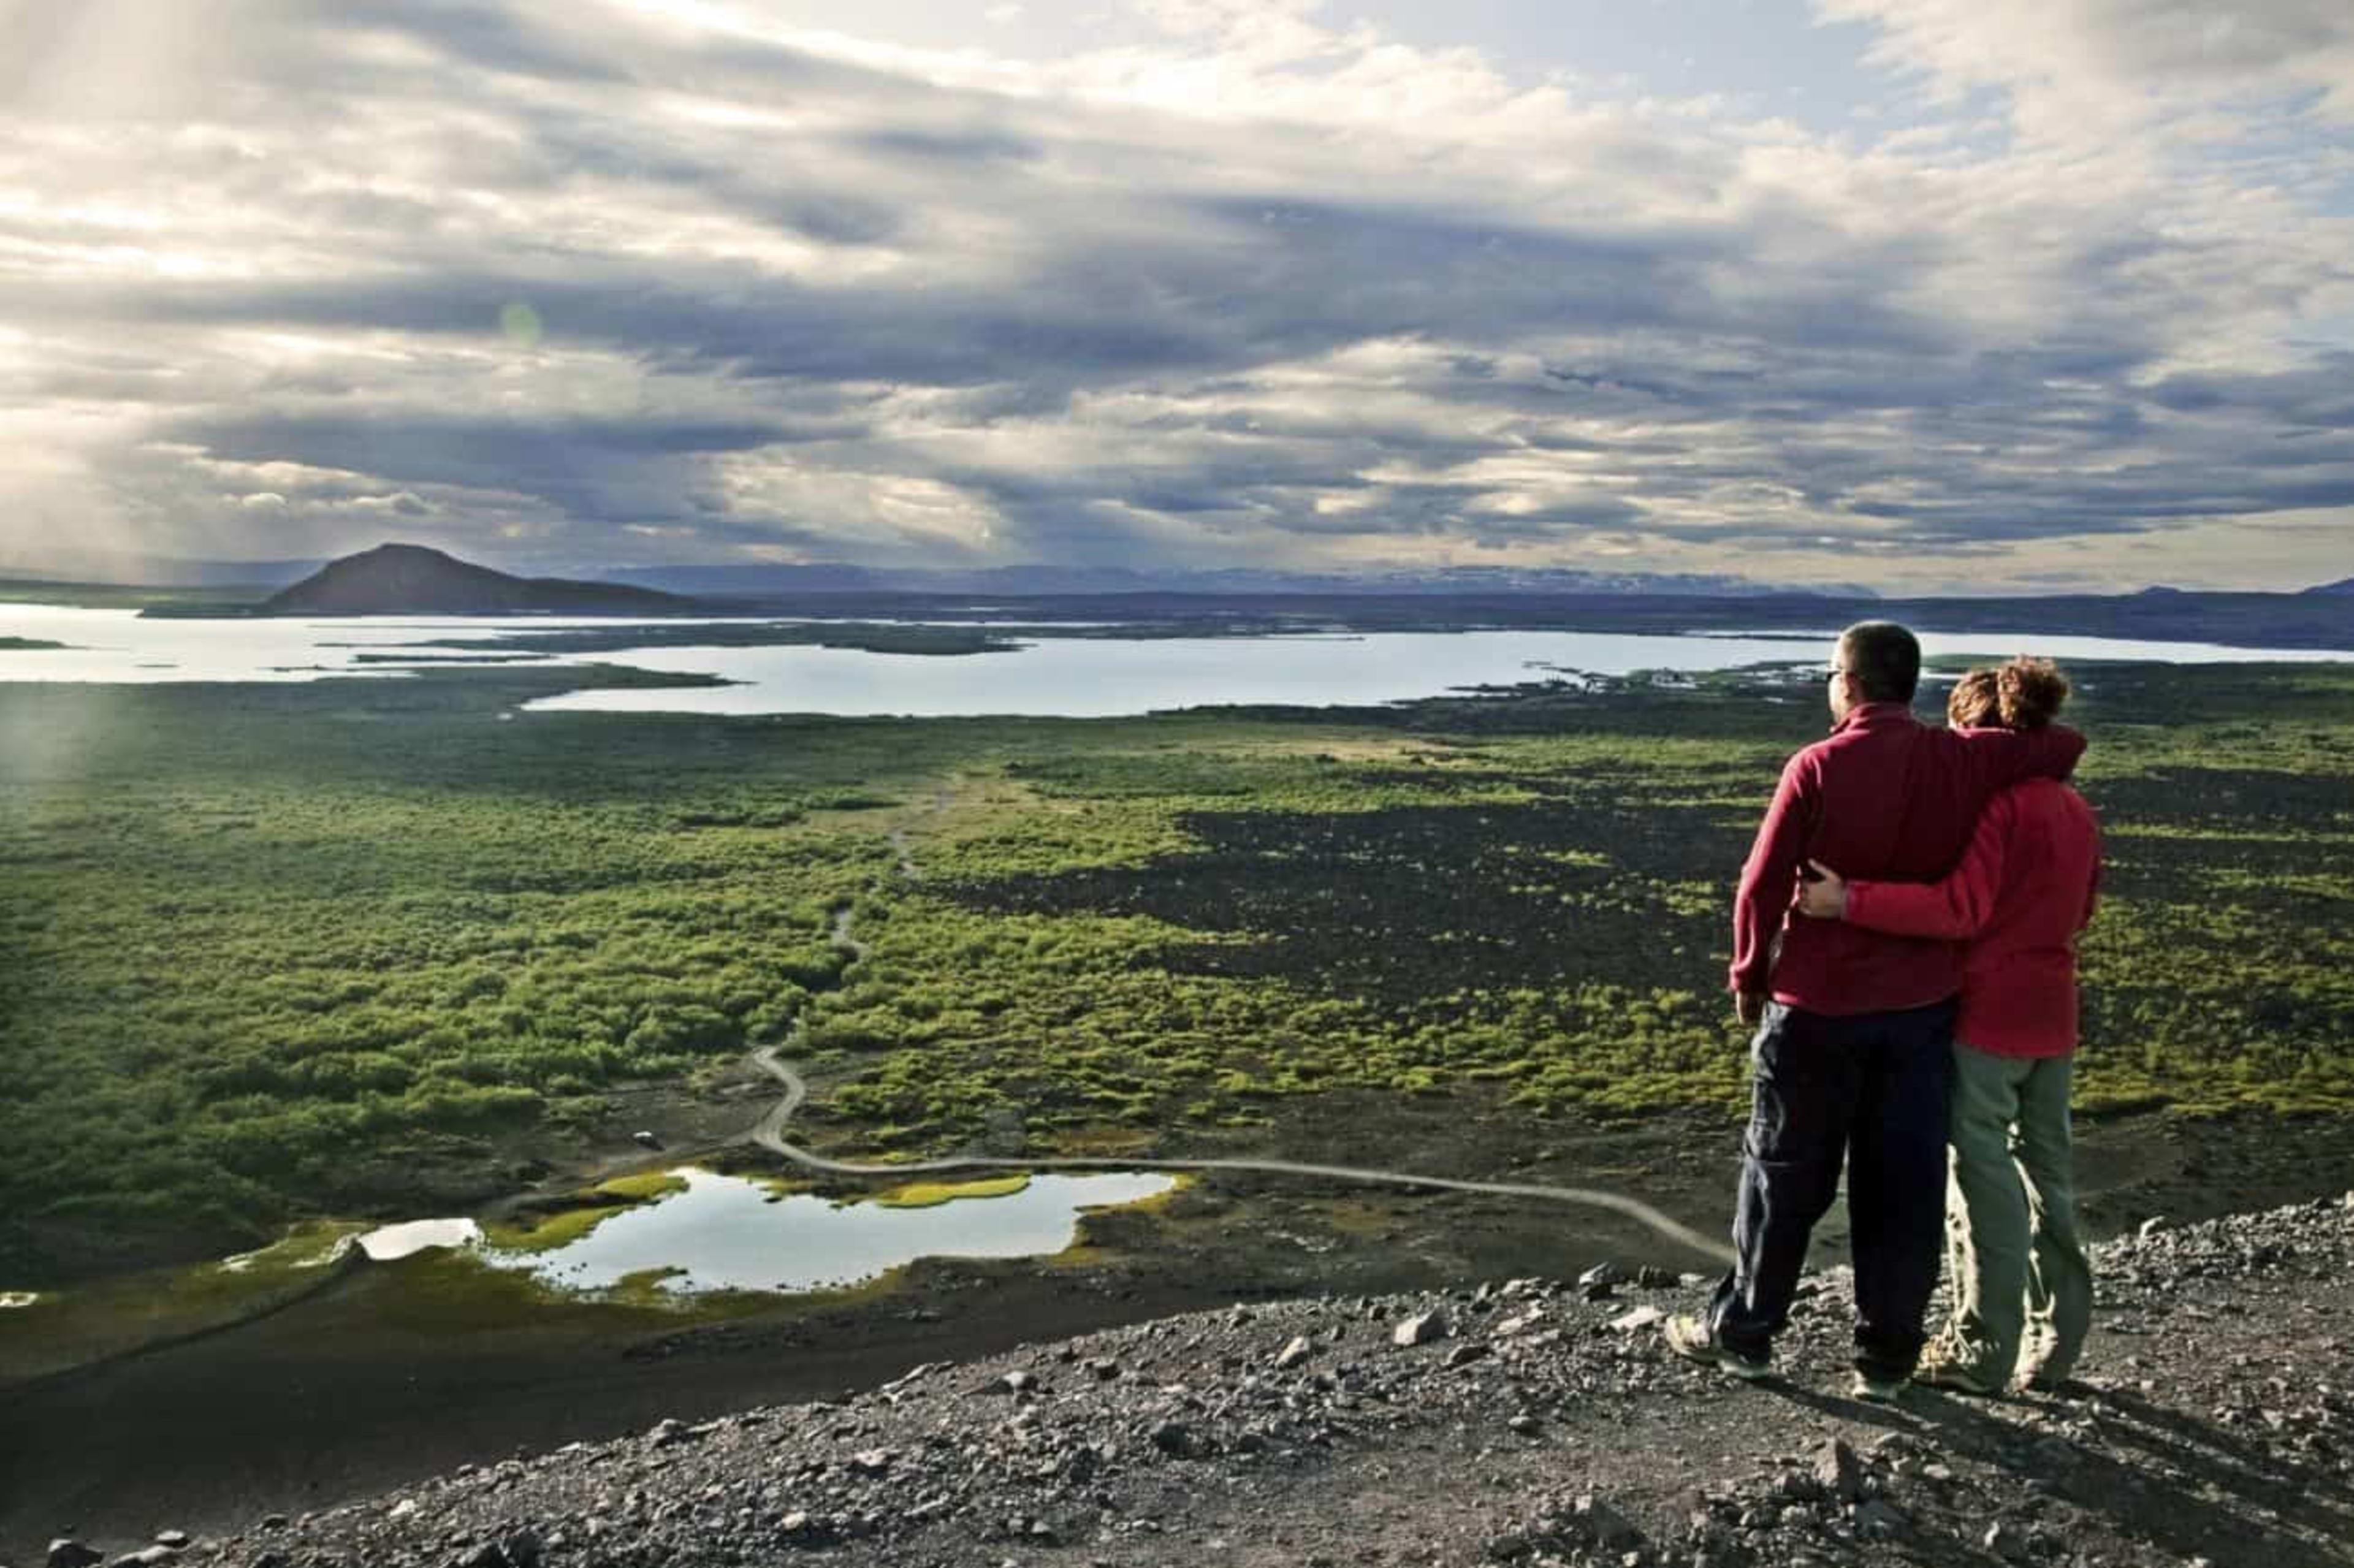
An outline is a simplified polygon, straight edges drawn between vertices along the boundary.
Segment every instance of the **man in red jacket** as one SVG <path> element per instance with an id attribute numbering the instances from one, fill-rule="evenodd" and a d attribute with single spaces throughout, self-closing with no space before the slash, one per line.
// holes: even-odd
<path id="1" fill-rule="evenodd" d="M 1982 1395 L 2000 1395 L 2019 1372 L 2034 1386 L 2055 1387 L 2067 1380 L 2090 1329 L 2092 1271 L 2075 1223 L 2069 1111 L 2072 1058 L 2079 1036 L 2075 945 L 2097 902 L 2101 840 L 2092 808 L 2065 784 L 2039 778 L 1999 792 L 1988 803 L 1960 864 L 1940 884 L 1849 882 L 1822 862 L 1801 893 L 1802 913 L 1892 933 L 1967 942 L 1955 1044 L 1947 1254 L 1954 1313 L 1925 1351 L 1914 1380 Z M 2067 699 L 2068 683 L 2050 662 L 2018 658 L 1998 669 L 1975 670 L 1956 684 L 1947 705 L 1951 725 L 2032 729 L 2050 723 Z"/>
<path id="2" fill-rule="evenodd" d="M 1736 898 L 1731 984 L 1742 1024 L 1753 1028 L 1753 1114 L 1745 1139 L 1733 1234 L 1737 1260 L 1702 1316 L 1670 1319 L 1665 1335 L 1676 1352 L 1749 1379 L 1768 1374 L 1772 1339 L 1784 1326 L 1815 1225 L 1831 1203 L 1846 1164 L 1857 1304 L 1855 1393 L 1861 1398 L 1894 1400 L 1919 1357 L 1941 1250 L 1952 1037 L 1963 950 L 1952 941 L 1892 936 L 1795 912 L 1800 871 L 1810 858 L 1875 881 L 1938 881 L 1961 857 L 1980 810 L 1994 791 L 2030 777 L 2066 777 L 2085 744 L 2067 727 L 1962 732 L 1923 726 L 1910 711 L 1921 664 L 1917 640 L 1901 625 L 1864 621 L 1842 633 L 1829 676 L 1832 733 L 1789 759 L 1744 868 Z"/>

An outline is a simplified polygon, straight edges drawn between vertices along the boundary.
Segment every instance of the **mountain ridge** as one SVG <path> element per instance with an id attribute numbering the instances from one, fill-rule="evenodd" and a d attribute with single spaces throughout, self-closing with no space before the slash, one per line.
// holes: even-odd
<path id="1" fill-rule="evenodd" d="M 568 579 L 516 577 L 422 546 L 390 543 L 330 562 L 316 572 L 263 600 L 254 612 L 260 616 L 411 614 L 516 614 L 556 613 L 579 615 L 676 614 L 705 608 L 695 599 L 640 587 Z"/>

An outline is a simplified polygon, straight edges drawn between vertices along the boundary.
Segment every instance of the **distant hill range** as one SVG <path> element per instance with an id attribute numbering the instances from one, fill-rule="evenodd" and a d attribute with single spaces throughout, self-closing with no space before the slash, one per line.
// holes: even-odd
<path id="1" fill-rule="evenodd" d="M 1595 571 L 1582 569 L 1470 567 L 1336 575 L 1238 568 L 1200 570 L 1029 565 L 949 570 L 823 564 L 685 566 L 600 571 L 601 579 L 703 596 L 758 599 L 841 594 L 982 595 L 1034 598 L 1139 594 L 1215 597 L 1303 596 L 1671 595 L 1714 598 L 1757 598 L 1779 591 L 1735 576 Z M 1861 599 L 1873 597 L 1871 589 L 1850 585 L 1828 585 L 1822 591 Z"/>
<path id="2" fill-rule="evenodd" d="M 513 577 L 421 546 L 387 544 L 334 562 L 262 602 L 254 612 L 264 616 L 348 616 L 390 614 L 474 614 L 663 615 L 705 609 L 695 599 L 644 588 L 610 583 Z"/>
<path id="3" fill-rule="evenodd" d="M 1888 618 L 1932 631 L 2017 633 L 2023 647 L 2059 633 L 2280 648 L 2354 650 L 2354 577 L 2289 592 L 2222 592 L 2158 586 L 2129 593 L 1884 599 L 1854 585 L 1827 584 L 1795 592 L 1732 577 L 1467 567 L 1344 576 L 1233 569 L 1210 571 L 1034 565 L 954 571 L 844 564 L 692 566 L 602 570 L 598 580 L 517 577 L 417 545 L 389 544 L 330 563 L 258 604 L 230 606 L 217 599 L 151 605 L 143 613 L 161 616 L 440 614 L 619 616 L 769 615 L 960 620 L 1032 615 L 1043 620 L 1318 620 L 1366 631 L 1490 627 L 1674 633 L 1692 630 L 1827 631 L 1859 619 Z M 260 568 L 282 572 L 295 562 L 178 564 L 180 576 L 221 581 Z"/>

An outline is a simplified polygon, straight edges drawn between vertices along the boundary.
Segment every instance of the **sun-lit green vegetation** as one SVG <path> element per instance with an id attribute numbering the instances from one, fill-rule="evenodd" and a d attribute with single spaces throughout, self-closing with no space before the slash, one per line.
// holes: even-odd
<path id="1" fill-rule="evenodd" d="M 636 1202 L 648 1202 L 689 1189 L 689 1183 L 684 1175 L 674 1171 L 658 1171 L 610 1179 L 598 1184 L 593 1190 L 595 1193 L 627 1199 Z"/>
<path id="2" fill-rule="evenodd" d="M 880 1207 L 900 1209 L 932 1208 L 960 1200 L 994 1198 L 1013 1195 L 1026 1190 L 1031 1181 L 1027 1173 L 1015 1173 L 1008 1176 L 960 1181 L 916 1182 L 881 1193 L 874 1200 Z"/>
<path id="3" fill-rule="evenodd" d="M 1361 713 L 1212 713 L 1131 721 L 842 721 L 516 713 L 578 673 L 491 668 L 397 682 L 233 687 L 0 687 L 0 1285 L 41 1285 L 91 1235 L 260 1237 L 304 1213 L 399 1213 L 417 1171 L 626 1139 L 613 1099 L 629 1086 L 706 1074 L 759 1044 L 793 1040 L 820 1083 L 800 1125 L 825 1148 L 862 1156 L 940 1152 L 1017 1129 L 1028 1152 L 1226 1147 L 1278 1139 L 1285 1101 L 1332 1090 L 1499 1101 L 1526 1118 L 1741 1106 L 1744 1056 L 1721 993 L 1728 888 L 1782 757 L 1822 731 L 1815 684 L 1733 676 L 1686 690 L 1511 696 Z M 2096 741 L 2084 778 L 2110 832 L 2105 906 L 2087 942 L 2087 1107 L 2354 1112 L 2354 673 L 2335 668 L 2084 668 L 2079 715 Z M 864 959 L 833 934 L 846 909 Z"/>
<path id="4" fill-rule="evenodd" d="M 482 1224 L 483 1240 L 493 1249 L 509 1252 L 537 1253 L 556 1251 L 585 1236 L 605 1220 L 635 1207 L 688 1189 L 685 1176 L 665 1170 L 609 1179 L 572 1194 L 569 1207 L 542 1208 L 508 1219 L 492 1219 Z"/>

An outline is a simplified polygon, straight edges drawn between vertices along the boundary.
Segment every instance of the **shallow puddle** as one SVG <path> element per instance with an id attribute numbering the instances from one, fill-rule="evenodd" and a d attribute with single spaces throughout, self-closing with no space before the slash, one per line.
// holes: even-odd
<path id="1" fill-rule="evenodd" d="M 356 1243 L 373 1262 L 394 1262 L 430 1247 L 458 1247 L 473 1245 L 481 1241 L 481 1229 L 473 1220 L 461 1218 L 413 1221 L 382 1227 L 361 1235 Z"/>
<path id="2" fill-rule="evenodd" d="M 494 1266 L 529 1271 L 555 1287 L 598 1291 L 660 1275 L 665 1290 L 737 1289 L 795 1292 L 855 1284 L 924 1256 L 1007 1257 L 1053 1255 L 1071 1245 L 1082 1210 L 1135 1202 L 1171 1190 L 1175 1180 L 1161 1174 L 1037 1175 L 1020 1192 L 999 1196 L 958 1198 L 926 1207 L 893 1207 L 872 1202 L 843 1203 L 805 1194 L 778 1198 L 757 1181 L 692 1169 L 676 1171 L 685 1188 L 602 1219 L 577 1239 L 546 1251 L 506 1250 L 487 1245 L 470 1220 L 419 1221 L 368 1233 L 358 1243 L 373 1260 L 388 1261 L 430 1246 L 467 1247 Z"/>

